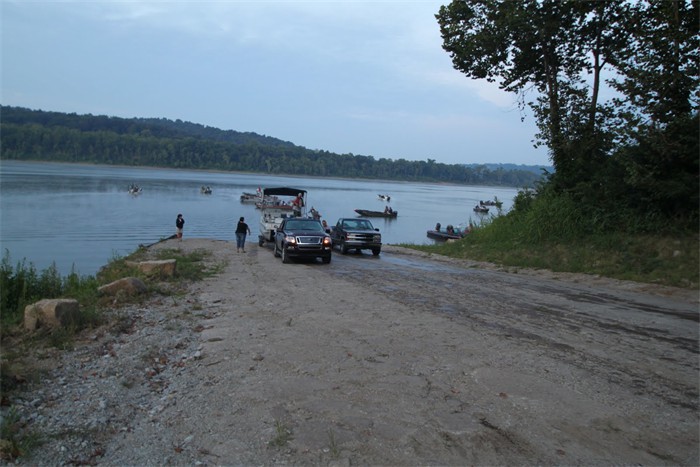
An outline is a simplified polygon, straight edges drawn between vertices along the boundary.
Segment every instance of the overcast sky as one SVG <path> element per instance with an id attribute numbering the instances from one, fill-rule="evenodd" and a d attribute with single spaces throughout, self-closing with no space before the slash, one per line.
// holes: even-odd
<path id="1" fill-rule="evenodd" d="M 532 148 L 536 128 L 531 113 L 521 114 L 515 105 L 515 97 L 484 81 L 474 81 L 453 69 L 449 56 L 443 49 L 435 15 L 443 1 L 213 1 L 62 1 L 0 0 L 2 69 L 0 98 L 3 105 L 82 114 L 179 119 L 224 129 L 259 133 L 313 149 L 394 159 L 425 160 L 429 158 L 446 163 L 505 163 L 550 165 L 546 150 Z"/>

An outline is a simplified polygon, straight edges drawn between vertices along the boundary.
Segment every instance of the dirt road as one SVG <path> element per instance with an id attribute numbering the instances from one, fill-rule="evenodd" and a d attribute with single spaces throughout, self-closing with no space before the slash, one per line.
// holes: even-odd
<path id="1" fill-rule="evenodd" d="M 580 276 L 505 272 L 460 261 L 432 259 L 426 255 L 389 247 L 380 256 L 335 254 L 331 264 L 283 264 L 266 248 L 251 247 L 246 254 L 237 255 L 227 242 L 189 241 L 186 248 L 214 248 L 218 257 L 231 257 L 225 273 L 198 286 L 192 295 L 203 308 L 219 310 L 205 325 L 201 363 L 188 374 L 189 384 L 159 416 L 169 438 L 187 440 L 188 449 L 169 458 L 170 462 L 193 461 L 217 464 L 462 465 L 583 464 L 698 465 L 698 293 L 659 289 L 644 291 L 645 286 Z M 123 445 L 147 451 L 140 439 L 150 439 L 148 422 L 122 440 Z"/>
<path id="2" fill-rule="evenodd" d="M 154 394 L 148 410 L 136 411 L 112 437 L 102 442 L 97 463 L 108 465 L 165 464 L 264 465 L 277 464 L 378 465 L 699 465 L 698 374 L 698 292 L 659 288 L 590 277 L 527 271 L 502 271 L 492 267 L 388 247 L 379 256 L 334 254 L 332 264 L 282 264 L 269 249 L 251 245 L 245 254 L 236 254 L 230 242 L 190 239 L 183 242 L 167 241 L 152 248 L 208 249 L 228 264 L 222 274 L 197 284 L 176 305 L 206 318 L 198 322 L 199 354 Z"/>

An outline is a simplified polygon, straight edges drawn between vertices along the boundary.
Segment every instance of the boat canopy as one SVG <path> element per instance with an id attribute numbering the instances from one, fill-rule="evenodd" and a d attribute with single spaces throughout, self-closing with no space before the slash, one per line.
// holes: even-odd
<path id="1" fill-rule="evenodd" d="M 279 187 L 275 188 L 263 188 L 263 195 L 267 196 L 268 195 L 275 196 L 273 195 L 280 196 L 296 196 L 301 192 L 305 197 L 306 193 L 306 190 L 294 188 L 286 187 Z"/>

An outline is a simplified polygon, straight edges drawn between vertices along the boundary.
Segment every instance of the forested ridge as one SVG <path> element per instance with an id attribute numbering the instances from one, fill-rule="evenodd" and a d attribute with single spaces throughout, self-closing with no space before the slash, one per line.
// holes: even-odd
<path id="1" fill-rule="evenodd" d="M 189 122 L 159 118 L 127 118 L 71 114 L 0 105 L 0 117 L 1 159 L 7 159 L 89 163 L 251 172 L 284 175 L 361 178 L 412 181 L 425 181 L 483 185 L 502 185 L 522 188 L 532 186 L 542 175 L 526 169 L 506 169 L 483 165 L 443 164 L 430 159 L 423 161 L 396 160 L 349 154 L 338 154 L 323 150 L 313 150 L 271 137 L 254 133 L 220 129 Z"/>

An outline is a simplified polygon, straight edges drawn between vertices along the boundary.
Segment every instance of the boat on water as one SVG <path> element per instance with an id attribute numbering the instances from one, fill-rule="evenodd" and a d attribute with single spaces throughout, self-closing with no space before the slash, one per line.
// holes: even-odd
<path id="1" fill-rule="evenodd" d="M 378 194 L 378 199 L 384 201 L 388 202 L 391 200 L 391 196 L 387 194 Z"/>
<path id="2" fill-rule="evenodd" d="M 211 187 L 207 186 L 202 186 L 200 189 L 200 193 L 203 194 L 212 194 L 212 190 Z"/>
<path id="3" fill-rule="evenodd" d="M 127 192 L 132 195 L 137 195 L 141 193 L 142 192 L 142 188 L 139 186 L 135 184 L 131 184 Z"/>
<path id="4" fill-rule="evenodd" d="M 496 198 L 495 196 L 493 200 L 480 201 L 479 204 L 481 206 L 491 207 L 492 206 L 498 208 L 496 209 L 501 209 L 503 203 Z"/>
<path id="5" fill-rule="evenodd" d="M 474 212 L 482 214 L 487 214 L 489 211 L 489 207 L 488 207 L 481 205 L 477 205 L 473 208 Z"/>
<path id="6" fill-rule="evenodd" d="M 388 210 L 382 211 L 376 211 L 360 209 L 355 209 L 354 211 L 361 216 L 366 217 L 377 217 L 392 218 L 396 218 L 399 212 L 394 210 L 386 211 Z"/>
<path id="7" fill-rule="evenodd" d="M 276 197 L 276 202 L 269 202 L 262 201 L 255 204 L 261 210 L 260 225 L 260 231 L 258 237 L 258 242 L 259 246 L 263 246 L 267 242 L 274 242 L 274 235 L 284 219 L 292 217 L 303 217 L 306 213 L 306 199 L 307 191 L 298 188 L 282 187 L 266 188 L 261 190 L 261 197 L 264 201 L 269 197 Z M 278 197 L 286 197 L 281 199 Z"/>
<path id="8" fill-rule="evenodd" d="M 463 238 L 465 234 L 459 233 L 450 234 L 445 231 L 427 230 L 427 237 L 437 240 L 445 241 L 448 240 L 457 240 Z"/>
<path id="9" fill-rule="evenodd" d="M 449 240 L 457 240 L 462 238 L 468 234 L 472 226 L 466 227 L 455 227 L 451 225 L 447 225 L 444 229 L 439 222 L 433 230 L 427 230 L 427 236 L 432 239 L 444 241 Z"/>

